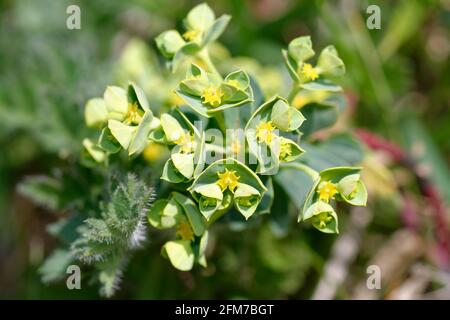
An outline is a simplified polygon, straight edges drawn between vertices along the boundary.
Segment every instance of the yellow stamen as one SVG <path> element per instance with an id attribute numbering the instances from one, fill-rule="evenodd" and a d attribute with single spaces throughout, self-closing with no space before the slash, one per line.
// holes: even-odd
<path id="1" fill-rule="evenodd" d="M 129 103 L 128 105 L 128 109 L 127 113 L 125 117 L 124 123 L 130 125 L 138 125 L 142 119 L 141 110 L 140 111 L 138 105 L 135 101 L 134 103 Z"/>
<path id="2" fill-rule="evenodd" d="M 333 218 L 330 214 L 325 212 L 326 213 L 322 213 L 317 216 L 316 215 L 316 220 L 318 223 L 319 228 L 322 229 L 326 227 L 328 223 L 330 223 L 333 219 Z"/>
<path id="3" fill-rule="evenodd" d="M 334 198 L 335 194 L 339 193 L 335 184 L 328 181 L 324 181 L 320 183 L 318 187 L 317 192 L 319 195 L 319 200 L 322 200 L 326 202 L 329 202 L 329 200 Z"/>
<path id="4" fill-rule="evenodd" d="M 190 153 L 194 151 L 195 149 L 195 141 L 194 136 L 187 132 L 184 132 L 178 139 L 173 142 L 176 144 L 180 147 L 180 151 L 183 153 Z"/>
<path id="5" fill-rule="evenodd" d="M 208 104 L 213 107 L 217 107 L 221 104 L 223 95 L 224 95 L 220 88 L 216 88 L 211 86 L 205 89 L 201 97 L 203 100 L 203 104 Z"/>
<path id="6" fill-rule="evenodd" d="M 191 30 L 187 31 L 183 34 L 183 38 L 187 41 L 192 41 L 197 40 L 197 39 L 201 33 L 201 31 L 199 30 L 193 29 L 195 30 Z"/>
<path id="7" fill-rule="evenodd" d="M 292 149 L 291 144 L 283 140 L 282 139 L 280 147 L 280 151 L 279 158 L 282 160 L 292 155 Z"/>
<path id="8" fill-rule="evenodd" d="M 177 228 L 176 235 L 180 237 L 181 239 L 186 240 L 190 240 L 190 241 L 194 240 L 194 234 L 190 225 L 185 221 L 181 221 L 178 226 Z"/>
<path id="9" fill-rule="evenodd" d="M 221 189 L 223 193 L 227 188 L 232 192 L 236 189 L 238 185 L 238 181 L 240 178 L 236 173 L 236 171 L 230 171 L 227 169 L 222 173 L 218 173 L 219 178 L 216 183 Z"/>
<path id="10" fill-rule="evenodd" d="M 318 78 L 319 76 L 316 68 L 312 67 L 312 65 L 308 63 L 304 63 L 302 69 L 301 73 L 307 80 L 311 80 L 312 81 Z"/>
<path id="11" fill-rule="evenodd" d="M 271 121 L 266 122 L 262 121 L 256 128 L 256 137 L 258 141 L 263 142 L 267 144 L 270 144 L 275 136 L 277 135 L 273 132 L 276 128 Z"/>

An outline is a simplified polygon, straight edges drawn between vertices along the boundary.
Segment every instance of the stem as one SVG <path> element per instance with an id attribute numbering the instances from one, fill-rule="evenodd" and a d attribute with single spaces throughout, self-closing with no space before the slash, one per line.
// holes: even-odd
<path id="1" fill-rule="evenodd" d="M 225 122 L 223 111 L 219 112 L 216 112 L 214 116 L 218 124 L 218 126 L 225 136 L 226 131 L 226 127 Z"/>
<path id="2" fill-rule="evenodd" d="M 222 79 L 222 77 L 221 75 L 212 62 L 210 58 L 208 49 L 206 48 L 199 52 L 197 56 L 201 59 L 207 68 L 209 72 L 213 73 L 217 75 Z"/>
<path id="3" fill-rule="evenodd" d="M 295 98 L 300 90 L 300 87 L 298 86 L 294 83 L 294 84 L 291 90 L 290 91 L 287 99 L 290 106 L 292 104 Z"/>

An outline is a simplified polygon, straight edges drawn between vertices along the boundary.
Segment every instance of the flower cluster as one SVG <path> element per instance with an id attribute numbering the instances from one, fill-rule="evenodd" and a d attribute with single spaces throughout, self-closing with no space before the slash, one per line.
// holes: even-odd
<path id="1" fill-rule="evenodd" d="M 141 154 L 148 145 L 165 146 L 171 153 L 165 161 L 160 177 L 168 183 L 166 198 L 157 200 L 148 214 L 149 224 L 158 229 L 171 230 L 172 238 L 164 244 L 162 252 L 178 270 L 190 270 L 195 262 L 206 266 L 205 252 L 208 240 L 208 228 L 221 217 L 231 211 L 238 212 L 245 221 L 258 214 L 269 212 L 274 196 L 272 180 L 285 165 L 293 162 L 306 170 L 313 182 L 299 216 L 299 221 L 310 221 L 313 226 L 324 233 L 338 233 L 338 217 L 332 205 L 336 200 L 358 206 L 367 204 L 367 192 L 360 178 L 360 168 L 348 167 L 334 167 L 318 172 L 301 161 L 306 151 L 300 146 L 301 128 L 306 118 L 292 103 L 300 92 L 336 92 L 342 89 L 331 80 L 344 74 L 345 68 L 334 47 L 328 46 L 321 52 L 315 65 L 308 62 L 314 55 L 310 36 L 293 39 L 283 54 L 294 84 L 288 98 L 278 95 L 256 102 L 255 96 L 256 88 L 245 71 L 237 70 L 225 75 L 218 71 L 209 58 L 208 45 L 219 37 L 230 19 L 226 15 L 217 19 L 207 4 L 201 4 L 190 11 L 184 22 L 185 29 L 183 33 L 173 30 L 166 31 L 157 37 L 156 42 L 161 54 L 168 59 L 173 70 L 186 66 L 186 75 L 173 90 L 183 103 L 168 110 L 150 107 L 143 91 L 133 82 L 125 89 L 111 86 L 106 89 L 103 98 L 92 98 L 86 105 L 86 125 L 100 129 L 97 142 L 86 139 L 83 143 L 91 160 L 108 165 L 108 158 L 125 149 L 130 156 Z M 208 129 L 224 134 L 230 129 L 242 130 L 241 139 L 235 134 L 211 138 Z M 208 153 L 214 153 L 219 158 L 209 161 Z M 152 113 L 159 109 L 158 117 Z"/>

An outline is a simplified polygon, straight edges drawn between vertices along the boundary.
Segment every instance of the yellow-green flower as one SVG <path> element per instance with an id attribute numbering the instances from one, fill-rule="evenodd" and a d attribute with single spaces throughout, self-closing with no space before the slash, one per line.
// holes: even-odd
<path id="1" fill-rule="evenodd" d="M 292 148 L 291 143 L 284 139 L 282 139 L 280 145 L 280 152 L 279 157 L 282 161 L 283 160 L 292 155 Z"/>
<path id="2" fill-rule="evenodd" d="M 337 187 L 334 183 L 327 181 L 322 181 L 319 185 L 317 189 L 317 193 L 319 194 L 319 200 L 324 200 L 322 201 L 329 202 L 338 192 Z"/>
<path id="3" fill-rule="evenodd" d="M 312 221 L 312 223 L 316 224 L 319 229 L 323 229 L 333 220 L 333 216 L 328 212 L 323 212 L 315 216 L 313 216 Z"/>
<path id="4" fill-rule="evenodd" d="M 317 69 L 312 66 L 312 65 L 308 63 L 304 63 L 302 67 L 301 74 L 308 80 L 313 81 L 319 77 Z"/>
<path id="5" fill-rule="evenodd" d="M 201 36 L 202 32 L 201 31 L 197 29 L 192 29 L 194 30 L 189 30 L 182 34 L 183 38 L 187 41 L 193 41 L 198 40 Z"/>
<path id="6" fill-rule="evenodd" d="M 273 131 L 277 128 L 273 125 L 272 121 L 268 121 L 266 122 L 264 121 L 259 123 L 259 124 L 256 128 L 256 138 L 257 138 L 259 142 L 263 142 L 267 144 L 270 144 L 276 135 Z"/>
<path id="7" fill-rule="evenodd" d="M 219 107 L 222 102 L 223 93 L 221 89 L 217 87 L 210 86 L 204 90 L 202 95 L 201 97 L 203 101 L 204 104 L 208 104 L 212 107 Z"/>
<path id="8" fill-rule="evenodd" d="M 223 193 L 227 188 L 232 192 L 237 188 L 240 177 L 236 174 L 236 171 L 232 170 L 224 169 L 226 170 L 222 173 L 218 173 L 219 178 L 216 183 L 221 189 Z"/>
<path id="9" fill-rule="evenodd" d="M 194 152 L 195 148 L 195 140 L 194 135 L 189 133 L 190 132 L 183 132 L 178 139 L 173 142 L 178 145 L 180 147 L 180 151 L 183 153 L 190 153 Z"/>

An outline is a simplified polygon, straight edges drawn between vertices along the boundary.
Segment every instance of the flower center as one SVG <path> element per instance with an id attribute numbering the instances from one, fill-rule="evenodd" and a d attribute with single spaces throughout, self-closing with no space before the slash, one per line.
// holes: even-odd
<path id="1" fill-rule="evenodd" d="M 322 229 L 326 227 L 328 223 L 330 223 L 333 219 L 333 218 L 329 213 L 325 212 L 323 212 L 316 216 L 315 217 L 316 222 L 318 225 L 320 229 Z"/>
<path id="2" fill-rule="evenodd" d="M 193 30 L 186 31 L 183 35 L 183 38 L 187 41 L 193 41 L 197 39 L 200 36 L 201 32 L 200 30 L 195 29 Z"/>
<path id="3" fill-rule="evenodd" d="M 127 113 L 125 117 L 124 123 L 130 125 L 138 125 L 141 121 L 142 120 L 141 111 L 140 111 L 136 102 L 132 103 L 129 103 Z"/>
<path id="4" fill-rule="evenodd" d="M 195 147 L 195 141 L 194 136 L 187 132 L 184 132 L 178 139 L 173 142 L 178 145 L 180 147 L 180 151 L 183 153 L 190 153 L 194 151 Z"/>
<path id="5" fill-rule="evenodd" d="M 319 76 L 316 68 L 312 67 L 312 65 L 308 63 L 304 63 L 301 71 L 302 75 L 307 79 L 312 81 L 318 78 Z"/>
<path id="6" fill-rule="evenodd" d="M 181 221 L 178 226 L 177 228 L 176 235 L 180 237 L 181 239 L 186 240 L 190 240 L 190 241 L 194 240 L 194 234 L 191 227 L 190 226 L 186 221 Z"/>
<path id="7" fill-rule="evenodd" d="M 319 199 L 325 201 L 325 202 L 329 202 L 329 200 L 334 198 L 334 195 L 338 193 L 338 191 L 336 185 L 328 181 L 324 181 L 319 184 L 317 191 L 319 195 Z"/>
<path id="8" fill-rule="evenodd" d="M 280 149 L 280 153 L 279 157 L 280 159 L 284 159 L 292 155 L 292 151 L 291 144 L 284 141 L 282 141 L 281 144 Z"/>
<path id="9" fill-rule="evenodd" d="M 224 95 L 220 88 L 212 87 L 212 86 L 205 89 L 201 97 L 203 100 L 203 104 L 208 104 L 213 107 L 217 107 L 221 104 L 223 95 Z"/>
<path id="10" fill-rule="evenodd" d="M 230 171 L 227 169 L 222 173 L 218 173 L 219 178 L 216 183 L 221 189 L 223 193 L 227 188 L 232 192 L 236 189 L 238 185 L 238 181 L 240 178 L 236 173 L 234 170 Z"/>
<path id="11" fill-rule="evenodd" d="M 256 136 L 259 142 L 263 142 L 267 144 L 270 144 L 273 139 L 276 135 L 273 131 L 277 128 L 273 125 L 272 121 L 264 122 L 263 120 L 256 128 Z"/>

